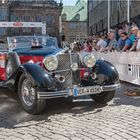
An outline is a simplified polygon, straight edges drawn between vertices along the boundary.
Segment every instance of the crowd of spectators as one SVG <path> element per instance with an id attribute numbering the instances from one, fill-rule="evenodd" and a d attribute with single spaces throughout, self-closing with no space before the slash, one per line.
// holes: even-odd
<path id="1" fill-rule="evenodd" d="M 121 52 L 126 51 L 140 51 L 140 30 L 136 24 L 134 23 L 132 23 L 131 26 L 130 26 L 126 24 L 122 27 L 117 30 L 115 29 L 110 29 L 110 32 L 106 34 L 101 33 L 99 34 L 90 36 L 81 43 L 77 42 L 75 42 L 75 46 L 74 50 L 76 51 L 77 49 L 78 51 L 82 50 L 90 52 L 95 51 L 104 52 L 121 51 Z"/>

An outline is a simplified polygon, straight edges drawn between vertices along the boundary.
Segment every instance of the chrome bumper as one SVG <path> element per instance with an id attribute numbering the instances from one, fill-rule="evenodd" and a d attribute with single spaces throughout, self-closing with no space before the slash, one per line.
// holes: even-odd
<path id="1" fill-rule="evenodd" d="M 37 94 L 38 99 L 49 99 L 54 98 L 65 97 L 74 96 L 73 89 L 68 89 L 70 90 L 60 91 L 56 91 L 48 92 L 44 92 L 38 91 Z M 116 84 L 112 85 L 100 86 L 102 90 L 101 91 L 101 92 L 97 93 L 92 93 L 95 94 L 99 94 L 102 92 L 106 91 L 111 91 L 115 90 L 120 87 L 120 84 Z M 87 88 L 89 87 L 84 87 Z M 91 95 L 90 93 L 89 95 Z M 81 96 L 80 94 L 79 96 Z M 83 94 L 82 96 L 84 96 Z"/>

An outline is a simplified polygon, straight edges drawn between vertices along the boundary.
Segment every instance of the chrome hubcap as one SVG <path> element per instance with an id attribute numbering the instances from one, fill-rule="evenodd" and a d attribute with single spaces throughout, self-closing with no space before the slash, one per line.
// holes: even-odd
<path id="1" fill-rule="evenodd" d="M 22 84 L 21 88 L 21 92 L 22 98 L 24 102 L 27 106 L 32 106 L 34 104 L 35 100 L 35 88 L 33 88 L 33 86 L 30 80 L 29 79 L 25 79 Z"/>

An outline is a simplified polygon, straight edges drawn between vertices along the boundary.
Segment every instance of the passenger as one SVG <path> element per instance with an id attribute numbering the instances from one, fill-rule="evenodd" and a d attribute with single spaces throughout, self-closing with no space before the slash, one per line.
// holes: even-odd
<path id="1" fill-rule="evenodd" d="M 17 39 L 15 38 L 12 39 L 12 45 L 11 43 L 10 49 L 12 49 L 12 50 L 16 48 L 17 46 Z"/>
<path id="2" fill-rule="evenodd" d="M 33 47 L 39 46 L 39 42 L 37 38 L 33 38 L 31 41 L 32 48 Z"/>

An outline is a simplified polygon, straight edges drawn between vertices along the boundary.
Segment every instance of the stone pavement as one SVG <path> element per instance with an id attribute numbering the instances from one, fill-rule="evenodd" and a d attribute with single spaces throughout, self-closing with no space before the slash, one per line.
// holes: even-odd
<path id="1" fill-rule="evenodd" d="M 106 105 L 100 105 L 95 103 L 88 97 L 83 99 L 79 98 L 80 99 L 74 99 L 73 102 L 69 99 L 54 99 L 47 102 L 46 110 L 43 114 L 34 116 L 28 114 L 24 112 L 18 101 L 12 98 L 2 94 L 0 96 L 0 140 L 6 139 L 7 140 L 39 140 L 37 139 L 44 140 L 103 140 L 140 140 L 140 97 L 128 97 L 123 95 L 123 91 L 131 85 L 122 83 L 122 88 L 118 90 L 116 95 L 114 99 Z"/>

